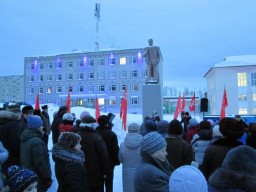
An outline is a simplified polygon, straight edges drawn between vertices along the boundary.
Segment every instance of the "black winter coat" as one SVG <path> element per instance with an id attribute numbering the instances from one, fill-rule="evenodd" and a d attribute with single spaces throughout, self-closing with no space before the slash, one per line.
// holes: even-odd
<path id="1" fill-rule="evenodd" d="M 20 115 L 16 113 L 8 111 L 2 110 L 4 111 L 0 111 L 0 139 L 3 144 L 3 145 L 9 152 L 9 157 L 6 162 L 2 165 L 2 170 L 4 173 L 6 172 L 8 167 L 12 165 L 20 165 L 20 142 L 21 128 L 19 125 L 18 120 L 20 119 Z"/>
<path id="2" fill-rule="evenodd" d="M 60 133 L 59 135 L 59 125 L 63 122 L 62 118 L 64 114 L 61 114 L 57 113 L 54 117 L 54 121 L 53 119 L 51 130 L 52 128 L 52 138 L 53 144 L 57 143 Z"/>

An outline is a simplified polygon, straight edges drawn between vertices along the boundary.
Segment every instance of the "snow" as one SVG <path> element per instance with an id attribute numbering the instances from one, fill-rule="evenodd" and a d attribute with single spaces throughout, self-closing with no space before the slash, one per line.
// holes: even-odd
<path id="1" fill-rule="evenodd" d="M 224 61 L 216 64 L 212 67 L 228 67 L 233 66 L 233 67 L 237 66 L 241 67 L 239 66 L 247 66 L 256 65 L 256 55 L 244 55 L 240 56 L 235 56 L 225 57 Z"/>

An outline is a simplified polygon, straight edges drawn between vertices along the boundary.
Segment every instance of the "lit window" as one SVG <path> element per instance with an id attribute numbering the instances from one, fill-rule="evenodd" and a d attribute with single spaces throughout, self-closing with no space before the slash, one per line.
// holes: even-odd
<path id="1" fill-rule="evenodd" d="M 100 85 L 98 88 L 99 93 L 100 92 L 104 92 L 105 90 L 105 86 L 104 85 Z"/>
<path id="2" fill-rule="evenodd" d="M 126 85 L 125 84 L 121 84 L 123 85 L 120 85 L 120 91 L 124 91 L 126 89 Z"/>
<path id="3" fill-rule="evenodd" d="M 256 73 L 251 73 L 251 86 L 256 86 Z"/>
<path id="4" fill-rule="evenodd" d="M 127 71 L 120 71 L 120 78 L 127 78 Z"/>
<path id="5" fill-rule="evenodd" d="M 100 105 L 104 105 L 105 103 L 104 98 L 98 98 L 98 104 Z"/>
<path id="6" fill-rule="evenodd" d="M 114 96 L 110 96 L 109 99 L 109 104 L 111 105 L 115 105 L 116 103 L 116 97 Z"/>
<path id="7" fill-rule="evenodd" d="M 47 93 L 52 93 L 52 87 L 48 87 L 47 89 Z"/>
<path id="8" fill-rule="evenodd" d="M 134 105 L 138 105 L 139 103 L 138 104 L 139 100 L 138 97 L 134 96 L 132 97 L 131 98 L 131 104 Z"/>
<path id="9" fill-rule="evenodd" d="M 253 94 L 252 96 L 252 100 L 255 101 L 256 101 L 256 94 Z"/>
<path id="10" fill-rule="evenodd" d="M 89 73 L 88 75 L 88 79 L 94 79 L 94 73 Z"/>
<path id="11" fill-rule="evenodd" d="M 52 75 L 48 75 L 47 77 L 47 81 L 52 81 Z"/>
<path id="12" fill-rule="evenodd" d="M 68 67 L 71 68 L 73 68 L 73 62 L 71 61 L 68 62 Z"/>
<path id="13" fill-rule="evenodd" d="M 134 70 L 136 71 L 132 71 L 131 75 L 133 78 L 137 78 L 138 76 L 138 71 Z"/>
<path id="14" fill-rule="evenodd" d="M 82 93 L 83 91 L 84 93 L 84 86 L 79 86 L 79 88 L 78 92 Z"/>
<path id="15" fill-rule="evenodd" d="M 106 59 L 102 58 L 98 60 L 100 66 L 101 65 L 105 65 L 105 60 Z"/>
<path id="16" fill-rule="evenodd" d="M 62 75 L 60 74 L 56 76 L 56 81 L 61 81 L 62 79 Z"/>
<path id="17" fill-rule="evenodd" d="M 110 74 L 110 79 L 116 79 L 116 71 L 111 71 Z"/>
<path id="18" fill-rule="evenodd" d="M 77 99 L 77 105 L 79 106 L 83 106 L 83 99 Z"/>
<path id="19" fill-rule="evenodd" d="M 239 113 L 240 115 L 247 114 L 247 109 L 245 108 L 239 108 Z"/>
<path id="20" fill-rule="evenodd" d="M 57 93 L 61 93 L 62 91 L 62 87 L 57 87 L 56 92 Z"/>
<path id="21" fill-rule="evenodd" d="M 30 64 L 30 68 L 32 71 L 35 67 L 35 66 L 34 63 Z"/>
<path id="22" fill-rule="evenodd" d="M 43 88 L 41 86 L 38 91 L 39 94 L 42 94 L 43 92 Z"/>
<path id="23" fill-rule="evenodd" d="M 80 73 L 78 79 L 79 80 L 83 80 L 84 78 L 84 74 L 82 73 Z"/>
<path id="24" fill-rule="evenodd" d="M 99 72 L 98 75 L 98 79 L 104 79 L 105 77 L 105 72 Z"/>
<path id="25" fill-rule="evenodd" d="M 134 91 L 138 91 L 139 89 L 139 85 L 137 84 L 132 84 L 131 86 L 131 90 Z"/>
<path id="26" fill-rule="evenodd" d="M 247 101 L 247 95 L 245 94 L 239 94 L 238 97 L 238 101 Z"/>
<path id="27" fill-rule="evenodd" d="M 120 58 L 119 62 L 120 60 L 120 65 L 125 65 L 126 63 L 126 59 L 127 58 L 124 57 Z"/>
<path id="28" fill-rule="evenodd" d="M 44 64 L 42 63 L 40 63 L 40 69 L 43 69 L 44 68 Z"/>
<path id="29" fill-rule="evenodd" d="M 247 86 L 246 75 L 246 73 L 237 73 L 238 87 L 240 87 Z"/>
<path id="30" fill-rule="evenodd" d="M 44 81 L 44 76 L 42 75 L 40 75 L 39 79 L 41 82 Z"/>
<path id="31" fill-rule="evenodd" d="M 68 80 L 73 80 L 73 74 L 69 74 L 68 76 Z"/>
<path id="32" fill-rule="evenodd" d="M 116 85 L 110 85 L 110 91 L 116 91 Z"/>

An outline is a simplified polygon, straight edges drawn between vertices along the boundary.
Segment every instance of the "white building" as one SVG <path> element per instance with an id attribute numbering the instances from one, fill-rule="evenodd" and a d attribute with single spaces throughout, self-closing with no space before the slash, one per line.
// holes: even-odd
<path id="1" fill-rule="evenodd" d="M 207 78 L 207 96 L 209 100 L 209 114 L 216 115 L 220 114 L 224 90 L 225 86 L 227 95 L 228 102 L 228 106 L 226 109 L 226 114 L 230 115 L 237 114 L 256 114 L 256 55 L 245 55 L 243 56 L 236 56 L 226 57 L 223 62 L 218 63 L 214 65 L 209 70 L 204 77 Z"/>
<path id="2" fill-rule="evenodd" d="M 71 105 L 74 106 L 95 107 L 95 99 L 98 98 L 100 107 L 102 111 L 111 112 L 119 112 L 120 108 L 121 98 L 123 97 L 125 88 L 127 90 L 128 110 L 129 113 L 142 113 L 142 86 L 146 78 L 146 65 L 142 56 L 143 48 L 138 48 L 136 49 L 131 49 L 113 50 L 90 52 L 78 52 L 62 54 L 34 57 L 25 57 L 24 69 L 25 89 L 25 101 L 32 104 L 35 103 L 36 95 L 39 93 L 40 103 L 53 103 L 59 105 L 66 105 L 68 90 L 70 90 L 71 100 Z"/>

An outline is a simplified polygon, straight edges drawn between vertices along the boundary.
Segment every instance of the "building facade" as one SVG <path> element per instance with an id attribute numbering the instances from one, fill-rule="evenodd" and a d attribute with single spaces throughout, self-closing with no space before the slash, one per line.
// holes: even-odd
<path id="1" fill-rule="evenodd" d="M 119 112 L 120 108 L 121 100 L 124 94 L 125 88 L 127 92 L 128 109 L 128 113 L 142 113 L 142 86 L 146 79 L 146 65 L 142 55 L 143 51 L 142 47 L 137 49 L 131 49 L 113 50 L 93 52 L 78 52 L 54 55 L 34 57 L 25 57 L 24 61 L 25 87 L 24 97 L 26 102 L 31 104 L 35 103 L 36 95 L 39 93 L 40 103 L 53 103 L 60 106 L 66 104 L 68 92 L 70 90 L 71 101 L 71 105 L 74 106 L 95 107 L 95 99 L 98 98 L 99 104 L 101 111 L 110 112 Z"/>
<path id="2" fill-rule="evenodd" d="M 9 76 L 0 76 L 0 87 L 1 93 L 0 98 L 0 102 L 19 102 L 23 102 L 25 98 L 24 97 L 24 76 L 22 75 L 13 75 Z"/>
<path id="3" fill-rule="evenodd" d="M 220 114 L 221 107 L 224 90 L 224 86 L 227 94 L 228 104 L 226 110 L 226 114 L 232 115 L 237 114 L 252 114 L 256 115 L 256 55 L 245 55 L 243 56 L 236 56 L 226 57 L 223 62 L 218 63 L 211 67 L 204 77 L 207 79 L 207 95 L 209 102 L 209 114 L 218 115 Z"/>

